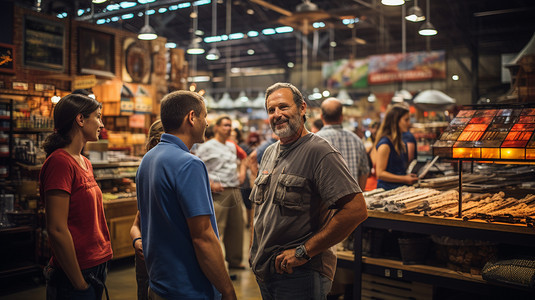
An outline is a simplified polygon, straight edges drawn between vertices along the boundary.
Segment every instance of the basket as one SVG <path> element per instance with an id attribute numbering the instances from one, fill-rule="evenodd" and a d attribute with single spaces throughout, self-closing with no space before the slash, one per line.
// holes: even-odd
<path id="1" fill-rule="evenodd" d="M 474 275 L 481 274 L 481 270 L 486 262 L 495 260 L 498 252 L 497 245 L 494 243 L 484 241 L 472 240 L 460 240 L 447 237 L 431 236 L 435 246 L 437 259 L 441 262 L 446 265 L 446 267 L 455 271 L 459 271 L 469 273 Z"/>
<path id="2" fill-rule="evenodd" d="M 399 238 L 398 241 L 400 249 L 402 261 L 404 265 L 417 264 L 424 264 L 426 261 L 430 242 L 429 238 L 425 237 L 421 237 L 417 238 Z"/>
<path id="3" fill-rule="evenodd" d="M 488 281 L 510 284 L 523 287 L 535 288 L 535 259 L 512 259 L 508 260 L 499 261 L 491 263 L 491 262 L 485 264 L 482 270 L 482 278 Z"/>

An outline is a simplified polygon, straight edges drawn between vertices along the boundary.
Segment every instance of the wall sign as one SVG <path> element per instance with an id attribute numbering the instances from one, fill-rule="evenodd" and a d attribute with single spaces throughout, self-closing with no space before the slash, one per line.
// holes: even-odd
<path id="1" fill-rule="evenodd" d="M 78 49 L 79 69 L 81 74 L 91 74 L 108 77 L 115 77 L 114 50 L 114 37 L 112 34 L 96 31 L 81 27 L 78 28 Z"/>
<path id="2" fill-rule="evenodd" d="M 0 44 L 0 72 L 7 73 L 15 73 L 14 54 L 14 47 L 13 45 L 5 44 Z"/>
<path id="3" fill-rule="evenodd" d="M 65 65 L 64 61 L 65 35 L 65 29 L 63 23 L 37 18 L 33 16 L 25 16 L 24 21 L 23 61 L 24 66 L 33 67 L 50 70 L 63 71 Z"/>

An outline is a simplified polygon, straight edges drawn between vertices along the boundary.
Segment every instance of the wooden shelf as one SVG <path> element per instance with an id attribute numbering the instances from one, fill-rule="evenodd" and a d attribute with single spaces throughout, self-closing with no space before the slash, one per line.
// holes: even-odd
<path id="1" fill-rule="evenodd" d="M 138 167 L 140 163 L 140 161 L 130 161 L 126 162 L 119 162 L 99 163 L 92 163 L 92 165 L 94 169 L 99 168 L 105 168 L 124 167 Z"/>
<path id="2" fill-rule="evenodd" d="M 400 261 L 378 258 L 362 257 L 363 263 L 373 265 L 413 272 L 429 275 L 442 277 L 473 282 L 478 283 L 486 283 L 488 282 L 482 279 L 481 275 L 474 275 L 467 273 L 460 272 L 444 268 L 425 265 L 405 265 Z"/>
<path id="3" fill-rule="evenodd" d="M 95 176 L 96 181 L 101 180 L 109 180 L 127 178 L 131 178 L 136 177 L 136 173 L 127 173 L 129 174 L 125 174 L 111 175 Z"/>
<path id="4" fill-rule="evenodd" d="M 535 236 L 535 228 L 529 227 L 525 224 L 514 224 L 495 222 L 490 223 L 486 221 L 476 219 L 464 221 L 464 220 L 458 218 L 440 217 L 424 216 L 413 214 L 400 214 L 375 211 L 368 211 L 369 218 L 370 217 L 386 220 L 402 221 L 425 224 L 474 229 L 496 231 L 510 233 L 515 233 L 526 234 Z"/>
<path id="5" fill-rule="evenodd" d="M 16 162 L 17 165 L 25 169 L 25 170 L 32 171 L 39 171 L 41 169 L 42 165 L 43 164 L 31 165 L 20 162 Z"/>
<path id="6" fill-rule="evenodd" d="M 16 133 L 49 133 L 53 132 L 53 129 L 49 128 L 13 128 L 13 132 Z"/>
<path id="7" fill-rule="evenodd" d="M 26 232 L 30 232 L 34 229 L 33 228 L 32 226 L 15 226 L 17 227 L 1 228 L 0 229 L 0 234 L 10 234 Z"/>

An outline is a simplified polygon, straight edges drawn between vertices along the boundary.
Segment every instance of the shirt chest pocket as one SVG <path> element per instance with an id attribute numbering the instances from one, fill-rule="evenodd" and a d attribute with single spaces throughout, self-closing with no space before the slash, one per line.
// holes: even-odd
<path id="1" fill-rule="evenodd" d="M 267 196 L 268 185 L 270 180 L 271 175 L 260 175 L 255 179 L 254 186 L 254 187 L 251 193 L 252 195 L 252 199 L 251 197 L 252 202 L 256 204 L 256 205 L 260 205 L 264 203 L 265 199 Z"/>
<path id="2" fill-rule="evenodd" d="M 287 208 L 292 210 L 305 211 L 309 209 L 310 205 L 310 194 L 307 187 L 307 179 L 304 177 L 288 174 L 280 174 L 275 192 L 274 202 L 281 205 L 282 207 Z"/>

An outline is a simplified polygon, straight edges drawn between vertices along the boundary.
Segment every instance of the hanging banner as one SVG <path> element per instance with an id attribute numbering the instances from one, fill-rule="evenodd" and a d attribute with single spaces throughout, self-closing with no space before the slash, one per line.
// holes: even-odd
<path id="1" fill-rule="evenodd" d="M 322 64 L 322 77 L 326 84 L 327 88 L 331 89 L 350 88 L 367 88 L 368 63 L 368 59 L 361 59 L 355 60 L 343 59 L 336 61 Z"/>
<path id="2" fill-rule="evenodd" d="M 444 79 L 446 76 L 446 70 L 445 51 L 442 50 L 426 52 L 428 51 L 406 53 L 405 56 L 401 53 L 369 56 L 368 84 L 380 84 L 405 81 L 417 81 L 435 79 Z"/>

